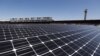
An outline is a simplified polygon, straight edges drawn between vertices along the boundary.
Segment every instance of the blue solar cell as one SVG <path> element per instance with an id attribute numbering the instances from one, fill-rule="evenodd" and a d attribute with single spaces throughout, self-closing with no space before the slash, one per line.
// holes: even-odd
<path id="1" fill-rule="evenodd" d="M 60 46 L 64 45 L 65 43 L 58 39 L 53 41 L 55 42 L 55 43 Z"/>
<path id="2" fill-rule="evenodd" d="M 42 40 L 43 42 L 51 40 L 46 36 L 39 36 L 38 38 Z"/>
<path id="3" fill-rule="evenodd" d="M 74 51 L 71 47 L 67 46 L 64 46 L 61 48 L 69 54 L 72 54 Z"/>
<path id="4" fill-rule="evenodd" d="M 45 42 L 45 45 L 51 50 L 57 48 L 57 46 L 54 42 L 50 41 L 49 42 Z"/>
<path id="5" fill-rule="evenodd" d="M 7 52 L 0 54 L 0 56 L 16 56 L 14 52 L 12 51 L 8 51 L 10 52 Z"/>
<path id="6" fill-rule="evenodd" d="M 31 37 L 33 38 L 28 38 L 28 41 L 31 42 L 29 43 L 33 45 L 41 43 L 41 41 L 36 37 Z"/>
<path id="7" fill-rule="evenodd" d="M 80 49 L 78 53 L 79 53 L 84 56 L 92 56 L 90 54 L 82 49 Z"/>
<path id="8" fill-rule="evenodd" d="M 7 42 L 0 42 L 0 53 L 12 50 L 13 49 L 12 45 L 10 41 L 5 41 Z"/>
<path id="9" fill-rule="evenodd" d="M 45 45 L 41 44 L 37 45 L 33 46 L 33 47 L 39 56 L 40 55 L 44 53 L 49 51 Z"/>
<path id="10" fill-rule="evenodd" d="M 36 56 L 35 52 L 33 51 L 31 47 L 27 47 L 25 48 L 19 49 L 16 51 L 18 56 Z"/>
<path id="11" fill-rule="evenodd" d="M 51 39 L 56 39 L 58 38 L 53 35 L 46 35 Z"/>
<path id="12" fill-rule="evenodd" d="M 22 48 L 26 46 L 29 46 L 28 42 L 24 39 L 20 39 L 22 40 L 15 40 L 13 41 L 14 47 L 18 49 L 18 48 Z"/>
<path id="13" fill-rule="evenodd" d="M 57 49 L 53 51 L 56 56 L 68 56 L 64 51 L 60 49 Z"/>

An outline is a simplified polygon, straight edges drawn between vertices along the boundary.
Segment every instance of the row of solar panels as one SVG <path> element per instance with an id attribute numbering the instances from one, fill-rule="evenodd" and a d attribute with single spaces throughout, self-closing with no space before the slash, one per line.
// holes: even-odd
<path id="1" fill-rule="evenodd" d="M 0 41 L 8 40 L 13 39 L 23 38 L 33 36 L 43 35 L 48 34 L 54 33 L 67 31 L 70 30 L 76 30 L 74 29 L 78 30 L 82 28 L 84 29 L 83 26 L 79 26 L 65 25 L 52 25 L 54 24 L 50 25 L 48 24 L 44 25 L 40 25 L 42 24 L 38 25 L 30 24 L 24 25 L 18 24 L 20 25 L 0 25 Z M 87 28 L 86 26 L 85 28 Z M 91 27 L 90 26 L 90 28 L 91 28 Z"/>
<path id="2" fill-rule="evenodd" d="M 96 56 L 100 55 L 99 52 L 100 54 L 100 49 L 99 45 L 100 41 L 99 42 L 100 36 L 100 31 L 97 27 L 93 26 L 81 25 L 71 25 L 55 24 L 56 25 L 52 24 L 45 24 L 47 25 L 42 24 L 38 25 L 28 24 L 26 25 L 20 24 L 18 25 L 0 25 L 0 41 L 1 39 L 0 44 L 0 56 L 92 56 L 90 55 Z M 2 39 L 3 37 L 4 39 L 4 40 Z"/>

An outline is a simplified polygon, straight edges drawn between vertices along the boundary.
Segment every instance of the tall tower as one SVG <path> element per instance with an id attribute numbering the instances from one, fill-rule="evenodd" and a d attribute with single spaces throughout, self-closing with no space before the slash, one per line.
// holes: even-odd
<path id="1" fill-rule="evenodd" d="M 87 10 L 89 9 L 85 9 L 84 14 L 84 20 L 88 19 L 87 18 Z"/>

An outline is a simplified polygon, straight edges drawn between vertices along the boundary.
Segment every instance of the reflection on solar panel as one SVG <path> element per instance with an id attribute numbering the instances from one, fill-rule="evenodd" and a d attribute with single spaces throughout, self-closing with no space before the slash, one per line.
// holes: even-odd
<path id="1" fill-rule="evenodd" d="M 96 26 L 86 25 L 76 25 L 60 24 L 3 24 L 1 25 L 0 26 L 0 56 L 100 56 L 100 32 L 99 28 L 95 27 Z"/>

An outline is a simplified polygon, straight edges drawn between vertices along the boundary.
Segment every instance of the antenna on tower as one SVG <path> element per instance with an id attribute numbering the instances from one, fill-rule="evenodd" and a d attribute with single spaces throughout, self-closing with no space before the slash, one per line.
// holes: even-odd
<path id="1" fill-rule="evenodd" d="M 87 10 L 89 9 L 85 9 L 84 14 L 84 19 L 86 22 L 87 18 Z"/>

